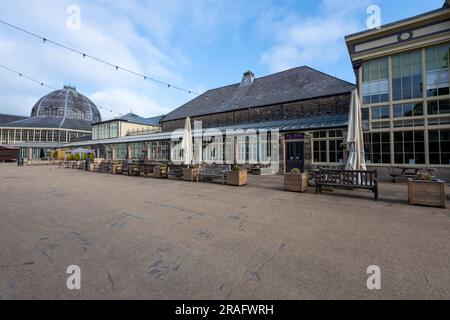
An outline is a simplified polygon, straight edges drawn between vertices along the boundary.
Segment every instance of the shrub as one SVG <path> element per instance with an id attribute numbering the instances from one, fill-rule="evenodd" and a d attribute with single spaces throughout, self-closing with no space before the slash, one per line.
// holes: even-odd
<path id="1" fill-rule="evenodd" d="M 240 172 L 241 170 L 240 166 L 236 165 L 233 167 L 233 171 L 236 172 Z"/>
<path id="2" fill-rule="evenodd" d="M 291 170 L 291 174 L 301 174 L 301 173 L 300 169 L 296 168 L 295 168 Z"/>
<path id="3" fill-rule="evenodd" d="M 93 153 L 92 152 L 89 156 L 89 159 L 92 161 L 94 161 L 95 157 Z"/>
<path id="4" fill-rule="evenodd" d="M 80 158 L 80 154 L 77 153 L 75 156 L 75 160 L 78 161 L 80 161 L 81 157 Z"/>

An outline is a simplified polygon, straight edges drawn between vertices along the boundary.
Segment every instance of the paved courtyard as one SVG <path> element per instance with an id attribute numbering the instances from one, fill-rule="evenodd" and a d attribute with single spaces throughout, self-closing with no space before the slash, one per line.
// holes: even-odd
<path id="1" fill-rule="evenodd" d="M 450 210 L 406 205 L 406 184 L 381 183 L 379 203 L 375 202 L 371 193 L 363 191 L 327 193 L 317 196 L 313 191 L 303 194 L 282 192 L 282 177 L 251 177 L 249 186 L 241 188 L 227 186 L 98 174 L 55 167 L 17 167 L 12 164 L 0 164 L 0 299 L 339 299 L 400 299 L 423 298 L 450 299 Z M 81 290 L 69 291 L 66 286 L 66 268 L 74 264 L 81 268 Z M 367 267 L 374 264 L 381 268 L 381 290 L 369 291 L 366 286 Z"/>

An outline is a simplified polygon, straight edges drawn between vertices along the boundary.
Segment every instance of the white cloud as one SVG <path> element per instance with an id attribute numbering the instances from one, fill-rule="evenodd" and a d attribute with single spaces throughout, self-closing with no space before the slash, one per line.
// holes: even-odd
<path id="1" fill-rule="evenodd" d="M 156 116 L 166 114 L 169 108 L 162 106 L 155 100 L 143 95 L 118 88 L 113 89 L 109 89 L 106 91 L 94 92 L 89 98 L 96 102 L 98 106 L 103 106 L 115 110 L 123 110 L 123 113 L 133 112 L 134 113 L 146 117 Z M 118 116 L 117 114 L 102 110 L 101 110 L 104 119 L 112 118 Z"/>
<path id="2" fill-rule="evenodd" d="M 182 74 L 190 62 L 177 47 L 165 40 L 174 22 L 161 16 L 157 19 L 166 25 L 148 35 L 139 27 L 146 24 L 144 8 L 149 5 L 136 1 L 95 3 L 82 0 L 77 3 L 81 9 L 81 30 L 72 30 L 66 29 L 67 8 L 73 2 L 56 0 L 36 1 L 18 0 L 13 2 L 4 0 L 0 0 L 2 11 L 2 19 L 86 53 L 160 80 L 187 88 L 204 86 L 196 83 L 188 83 Z M 56 87 L 61 87 L 69 83 L 76 85 L 80 92 L 92 98 L 95 103 L 125 114 L 132 107 L 135 112 L 147 116 L 158 115 L 166 112 L 193 98 L 185 93 L 171 90 L 152 82 L 88 59 L 83 59 L 80 55 L 58 48 L 50 43 L 44 44 L 39 40 L 12 29 L 0 25 L 0 59 L 3 64 Z M 16 113 L 27 115 L 36 101 L 49 91 L 5 71 L 0 69 L 0 84 L 2 88 L 0 95 L 0 112 Z M 179 10 L 175 10 L 175 14 L 183 14 Z M 157 10 L 146 10 L 156 14 Z M 159 5 L 154 8 L 162 8 L 166 6 Z M 175 7 L 175 1 L 169 1 Z M 129 9 L 120 12 L 124 7 Z M 102 112 L 105 117 L 111 116 Z M 123 7 L 116 5 L 121 2 Z"/>
<path id="3" fill-rule="evenodd" d="M 323 69 L 331 64 L 340 61 L 347 53 L 344 39 L 345 35 L 352 33 L 361 29 L 361 22 L 364 18 L 356 16 L 366 5 L 366 1 L 351 3 L 341 0 L 323 0 L 320 5 L 318 14 L 314 16 L 304 17 L 286 12 L 282 14 L 278 11 L 266 12 L 259 25 L 264 31 L 273 30 L 271 35 L 274 40 L 274 45 L 261 55 L 261 62 L 270 68 L 271 73 L 298 66 L 309 65 Z"/>

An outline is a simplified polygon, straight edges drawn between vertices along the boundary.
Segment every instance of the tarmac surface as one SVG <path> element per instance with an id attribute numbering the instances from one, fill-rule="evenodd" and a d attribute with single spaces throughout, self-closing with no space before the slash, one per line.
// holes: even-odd
<path id="1" fill-rule="evenodd" d="M 338 191 L 315 195 L 313 189 L 303 194 L 284 192 L 282 177 L 249 177 L 249 185 L 241 188 L 219 185 L 93 173 L 55 167 L 18 167 L 13 164 L 0 164 L 0 299 L 450 299 L 450 210 L 407 205 L 407 184 L 382 183 L 380 187 L 380 202 L 374 202 L 371 191 Z M 69 276 L 66 271 L 71 264 L 81 268 L 81 290 L 69 290 L 65 284 Z M 379 266 L 381 273 L 381 290 L 368 290 L 367 285 L 367 268 L 372 265 Z"/>

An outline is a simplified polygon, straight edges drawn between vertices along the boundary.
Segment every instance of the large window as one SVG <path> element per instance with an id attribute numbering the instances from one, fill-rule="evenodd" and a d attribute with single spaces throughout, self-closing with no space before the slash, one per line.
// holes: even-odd
<path id="1" fill-rule="evenodd" d="M 326 163 L 327 161 L 327 156 L 326 141 L 314 141 L 314 146 L 313 144 L 314 150 L 314 162 L 319 163 Z"/>
<path id="2" fill-rule="evenodd" d="M 361 109 L 362 123 L 362 127 L 363 131 L 369 131 L 370 129 L 370 108 L 363 108 Z"/>
<path id="3" fill-rule="evenodd" d="M 118 127 L 117 123 L 111 123 L 110 126 L 110 133 L 109 138 L 117 138 L 118 136 Z"/>
<path id="4" fill-rule="evenodd" d="M 372 120 L 390 119 L 390 113 L 389 106 L 382 106 L 380 107 L 373 107 L 371 108 L 372 114 Z"/>
<path id="5" fill-rule="evenodd" d="M 204 136 L 202 144 L 202 150 L 203 154 L 202 159 L 205 163 L 222 163 L 224 160 L 224 142 L 222 136 Z"/>
<path id="6" fill-rule="evenodd" d="M 450 113 L 450 100 L 448 99 L 444 99 L 440 100 L 428 101 L 428 115 L 446 114 Z"/>
<path id="7" fill-rule="evenodd" d="M 344 159 L 344 154 L 342 146 L 344 139 L 342 130 L 331 130 L 329 131 L 317 131 L 313 133 L 313 158 L 315 163 L 343 163 Z"/>
<path id="8" fill-rule="evenodd" d="M 434 47 L 426 49 L 426 61 L 427 93 L 428 97 L 436 96 L 449 95 L 449 59 L 450 45 L 448 44 L 442 46 Z"/>
<path id="9" fill-rule="evenodd" d="M 396 164 L 406 164 L 410 165 L 419 164 L 425 164 L 425 156 L 424 131 L 405 131 L 403 132 L 394 132 L 394 149 L 395 154 L 394 156 Z"/>
<path id="10" fill-rule="evenodd" d="M 430 164 L 435 164 L 450 165 L 450 128 L 445 130 L 429 130 L 429 150 Z"/>
<path id="11" fill-rule="evenodd" d="M 385 102 L 389 100 L 388 70 L 388 58 L 383 58 L 366 62 L 363 65 L 362 93 L 363 97 L 363 104 L 371 104 Z"/>
<path id="12" fill-rule="evenodd" d="M 67 140 L 67 131 L 60 131 L 59 134 L 59 141 L 62 142 L 66 142 Z"/>
<path id="13" fill-rule="evenodd" d="M 95 140 L 99 139 L 99 127 L 97 126 L 93 126 L 92 131 L 92 139 Z"/>
<path id="14" fill-rule="evenodd" d="M 422 64 L 421 51 L 416 51 L 414 52 L 398 55 L 392 57 L 392 86 L 393 100 L 404 100 L 418 98 L 422 98 Z"/>
<path id="15" fill-rule="evenodd" d="M 168 160 L 169 158 L 169 142 L 165 141 L 154 141 L 156 142 L 151 142 L 149 143 L 150 153 L 150 158 L 151 160 L 160 161 Z"/>
<path id="16" fill-rule="evenodd" d="M 115 159 L 122 160 L 126 160 L 127 158 L 128 149 L 126 144 L 120 144 L 115 146 Z"/>
<path id="17" fill-rule="evenodd" d="M 364 141 L 366 160 L 368 164 L 390 164 L 391 160 L 390 159 L 391 152 L 390 143 L 390 132 L 380 132 L 378 133 L 368 133 L 364 135 Z"/>
<path id="18" fill-rule="evenodd" d="M 408 103 L 404 104 L 397 104 L 393 106 L 393 117 L 396 118 L 410 117 L 423 116 L 423 103 Z"/>
<path id="19" fill-rule="evenodd" d="M 390 128 L 390 110 L 389 106 L 383 106 L 379 107 L 372 107 L 371 110 L 372 123 L 371 124 L 372 129 L 381 129 Z"/>
<path id="20" fill-rule="evenodd" d="M 130 145 L 131 153 L 131 159 L 136 160 L 142 160 L 146 158 L 146 149 L 144 145 L 144 143 L 134 143 Z"/>

